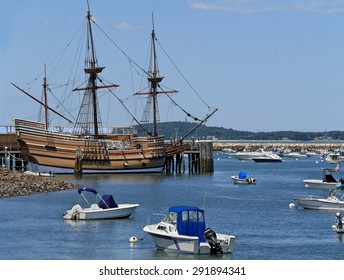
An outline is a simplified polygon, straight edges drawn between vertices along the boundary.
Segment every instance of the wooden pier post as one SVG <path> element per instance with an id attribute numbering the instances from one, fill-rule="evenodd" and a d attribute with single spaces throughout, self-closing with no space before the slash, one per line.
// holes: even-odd
<path id="1" fill-rule="evenodd" d="M 201 173 L 206 172 L 214 172 L 214 168 L 213 151 L 213 147 L 212 142 L 199 142 L 198 145 L 197 145 L 200 152 L 199 161 L 200 159 L 200 171 Z"/>
<path id="2" fill-rule="evenodd" d="M 74 175 L 78 176 L 82 176 L 83 171 L 82 168 L 82 161 L 81 150 L 79 146 L 76 150 L 76 155 L 74 169 Z"/>

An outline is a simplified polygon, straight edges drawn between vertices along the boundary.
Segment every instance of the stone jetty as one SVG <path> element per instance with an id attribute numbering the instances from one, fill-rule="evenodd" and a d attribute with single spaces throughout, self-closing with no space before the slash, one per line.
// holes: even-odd
<path id="1" fill-rule="evenodd" d="M 38 176 L 30 175 L 22 173 L 15 171 L 11 171 L 8 169 L 0 169 L 0 198 L 29 195 L 32 194 L 44 193 L 64 190 L 69 189 L 75 189 L 79 187 L 77 184 L 67 183 L 56 178 L 50 178 Z"/>
<path id="2" fill-rule="evenodd" d="M 238 151 L 242 151 L 245 149 L 253 150 L 263 149 L 267 151 L 274 149 L 288 149 L 294 152 L 319 150 L 326 151 L 344 150 L 344 142 L 331 142 L 327 143 L 305 142 L 300 143 L 294 142 L 286 142 L 288 141 L 282 142 L 277 141 L 275 142 L 271 141 L 271 142 L 244 141 L 242 142 L 214 142 L 213 145 L 215 151 L 218 151 L 226 149 L 230 149 Z"/>

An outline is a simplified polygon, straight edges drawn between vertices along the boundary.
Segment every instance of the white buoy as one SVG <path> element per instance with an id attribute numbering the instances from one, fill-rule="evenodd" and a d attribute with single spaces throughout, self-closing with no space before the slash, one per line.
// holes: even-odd
<path id="1" fill-rule="evenodd" d="M 136 236 L 131 236 L 129 240 L 130 243 L 136 243 L 138 240 Z"/>
<path id="2" fill-rule="evenodd" d="M 294 203 L 290 203 L 289 206 L 290 209 L 295 209 L 295 204 Z"/>

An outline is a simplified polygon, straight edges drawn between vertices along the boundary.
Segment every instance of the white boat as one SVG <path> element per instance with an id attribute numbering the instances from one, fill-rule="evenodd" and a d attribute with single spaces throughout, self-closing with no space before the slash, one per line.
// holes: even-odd
<path id="1" fill-rule="evenodd" d="M 247 151 L 237 152 L 234 154 L 232 155 L 235 157 L 239 160 L 244 161 L 251 161 L 254 157 L 258 157 L 262 156 L 266 154 L 266 152 L 265 152 L 261 150 L 257 151 Z"/>
<path id="2" fill-rule="evenodd" d="M 113 195 L 106 195 L 100 196 L 95 189 L 90 188 L 86 187 L 82 187 L 78 189 L 78 193 L 82 196 L 88 205 L 88 207 L 84 208 L 79 204 L 74 205 L 70 210 L 65 211 L 63 218 L 67 220 L 83 220 L 106 219 L 110 219 L 127 218 L 131 216 L 139 205 L 140 204 L 127 204 L 129 203 L 121 204 L 117 204 L 114 200 Z M 83 194 L 84 191 L 92 193 L 96 195 L 96 201 L 99 200 L 99 202 L 97 203 L 90 204 L 86 197 Z"/>
<path id="3" fill-rule="evenodd" d="M 321 158 L 323 156 L 321 152 L 319 151 L 309 151 L 311 152 L 307 152 L 306 155 L 308 157 L 319 157 Z"/>
<path id="4" fill-rule="evenodd" d="M 307 154 L 305 153 L 295 152 L 292 152 L 284 154 L 285 157 L 294 158 L 307 158 Z"/>
<path id="5" fill-rule="evenodd" d="M 231 176 L 232 179 L 234 184 L 242 184 L 251 185 L 256 184 L 257 180 L 256 179 L 251 177 L 247 177 L 247 175 L 245 171 L 241 171 L 238 176 Z"/>
<path id="6" fill-rule="evenodd" d="M 325 159 L 327 163 L 332 164 L 336 164 L 341 162 L 344 161 L 344 156 L 342 152 L 338 153 L 330 153 L 326 155 Z"/>
<path id="7" fill-rule="evenodd" d="M 335 190 L 336 189 L 344 182 L 344 179 L 340 179 L 339 181 L 336 180 L 331 173 L 338 172 L 340 164 L 341 163 L 337 163 L 337 167 L 334 169 L 322 169 L 323 175 L 322 179 L 307 179 L 302 181 L 306 184 L 304 185 L 309 188 L 320 189 L 330 190 L 331 189 Z"/>
<path id="8" fill-rule="evenodd" d="M 232 253 L 235 239 L 235 236 L 231 235 L 215 233 L 212 229 L 206 227 L 204 212 L 205 211 L 197 207 L 189 206 L 173 206 L 169 208 L 169 212 L 163 220 L 156 224 L 151 224 L 144 227 L 143 230 L 151 236 L 155 244 L 158 249 L 175 251 L 180 253 L 197 254 L 221 254 Z"/>
<path id="9" fill-rule="evenodd" d="M 336 212 L 336 222 L 333 226 L 332 224 L 332 230 L 336 232 L 337 233 L 344 233 L 344 221 L 341 215 L 342 214 L 338 212 L 337 214 Z"/>
<path id="10" fill-rule="evenodd" d="M 291 205 L 291 207 L 296 208 L 300 206 L 305 209 L 316 210 L 336 210 L 336 211 L 344 209 L 344 205 L 343 196 L 339 198 L 339 197 L 336 196 L 336 192 L 334 190 L 330 190 L 327 198 L 325 198 L 318 196 L 309 195 L 305 196 L 301 196 L 294 199 L 296 204 L 297 205 Z"/>
<path id="11" fill-rule="evenodd" d="M 24 174 L 29 175 L 37 176 L 46 177 L 53 177 L 55 176 L 54 173 L 50 172 L 39 172 L 29 171 L 25 171 Z"/>
<path id="12" fill-rule="evenodd" d="M 251 159 L 255 162 L 282 162 L 282 158 L 278 155 L 274 153 L 265 153 L 264 155 L 256 157 L 254 157 Z"/>

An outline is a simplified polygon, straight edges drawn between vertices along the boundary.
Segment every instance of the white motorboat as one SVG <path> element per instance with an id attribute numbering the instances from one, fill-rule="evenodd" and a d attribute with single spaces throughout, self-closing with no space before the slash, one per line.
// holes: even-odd
<path id="1" fill-rule="evenodd" d="M 254 151 L 245 151 L 245 150 L 243 151 L 234 153 L 233 156 L 237 158 L 238 160 L 245 161 L 251 161 L 254 157 L 258 157 L 262 156 L 266 154 L 266 152 L 262 150 Z"/>
<path id="2" fill-rule="evenodd" d="M 88 207 L 84 208 L 79 204 L 74 205 L 70 210 L 65 211 L 63 218 L 67 220 L 82 220 L 105 219 L 110 219 L 127 218 L 131 216 L 139 205 L 140 204 L 131 204 L 127 203 L 123 204 L 117 204 L 114 199 L 112 195 L 106 195 L 100 196 L 95 189 L 84 187 L 78 188 L 78 193 L 82 196 L 88 205 Z M 90 204 L 86 197 L 83 194 L 84 191 L 92 193 L 96 195 L 96 203 L 98 199 L 100 201 L 97 203 Z"/>
<path id="3" fill-rule="evenodd" d="M 336 213 L 336 222 L 333 226 L 332 224 L 332 230 L 336 232 L 337 233 L 344 233 L 344 219 L 342 218 L 341 213 L 337 212 L 339 213 Z"/>
<path id="4" fill-rule="evenodd" d="M 29 175 L 35 176 L 48 177 L 53 177 L 55 176 L 54 173 L 50 172 L 39 172 L 29 171 L 25 171 L 24 174 Z"/>
<path id="5" fill-rule="evenodd" d="M 341 153 L 330 153 L 326 155 L 325 159 L 327 163 L 332 164 L 336 164 L 341 162 L 344 161 L 344 157 L 343 152 L 339 152 Z"/>
<path id="6" fill-rule="evenodd" d="M 336 180 L 331 173 L 336 172 L 339 170 L 340 163 L 338 163 L 336 168 L 334 169 L 322 169 L 323 175 L 322 179 L 307 179 L 302 181 L 304 182 L 306 187 L 310 188 L 319 189 L 323 189 L 327 190 L 332 189 L 334 190 L 344 183 L 344 179 L 340 179 L 339 181 Z"/>
<path id="7" fill-rule="evenodd" d="M 173 206 L 169 208 L 169 212 L 163 220 L 156 224 L 151 224 L 144 227 L 143 230 L 151 236 L 155 244 L 158 249 L 175 251 L 180 253 L 197 254 L 221 254 L 232 253 L 235 239 L 235 236 L 231 235 L 215 233 L 212 229 L 206 227 L 204 212 L 205 211 L 197 207 L 189 206 Z"/>
<path id="8" fill-rule="evenodd" d="M 305 209 L 316 210 L 344 210 L 344 205 L 343 196 L 339 198 L 339 197 L 336 196 L 336 192 L 333 190 L 329 190 L 329 193 L 327 198 L 322 198 L 324 197 L 310 195 L 304 196 L 300 196 L 294 199 L 296 204 L 296 205 L 291 204 L 290 207 L 292 208 L 296 208 L 300 206 Z"/>
<path id="9" fill-rule="evenodd" d="M 295 152 L 292 152 L 284 154 L 285 157 L 294 158 L 307 158 L 307 154 L 305 153 Z"/>
<path id="10" fill-rule="evenodd" d="M 245 171 L 241 171 L 238 176 L 231 176 L 232 179 L 234 184 L 242 184 L 251 185 L 256 184 L 257 180 L 256 179 L 251 177 L 247 177 L 247 175 Z"/>
<path id="11" fill-rule="evenodd" d="M 280 162 L 278 163 L 282 162 L 282 158 L 278 155 L 274 153 L 264 153 L 266 154 L 257 157 L 253 157 L 252 160 L 255 162 Z"/>

